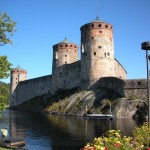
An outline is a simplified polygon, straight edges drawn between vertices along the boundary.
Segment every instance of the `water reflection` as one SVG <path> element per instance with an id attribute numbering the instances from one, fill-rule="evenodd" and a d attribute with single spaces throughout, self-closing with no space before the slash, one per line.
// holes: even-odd
<path id="1" fill-rule="evenodd" d="M 112 129 L 117 129 L 121 130 L 123 135 L 132 135 L 132 131 L 137 124 L 136 123 L 136 122 L 130 119 L 122 119 L 110 121 L 106 120 L 88 120 L 74 117 L 58 116 L 51 115 L 47 114 L 33 113 L 29 112 L 11 111 L 6 111 L 2 113 L 2 118 L 5 118 L 0 120 L 2 126 L 2 124 L 9 127 L 9 132 L 10 136 L 15 137 L 24 137 L 26 141 L 27 148 L 34 150 L 68 150 L 72 149 L 73 150 L 77 150 L 84 146 L 87 142 L 92 141 L 94 138 L 99 136 L 106 132 L 107 130 Z"/>

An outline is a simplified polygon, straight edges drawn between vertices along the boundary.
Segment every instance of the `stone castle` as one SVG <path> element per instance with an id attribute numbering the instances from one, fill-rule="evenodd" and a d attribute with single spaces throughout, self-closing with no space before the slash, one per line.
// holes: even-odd
<path id="1" fill-rule="evenodd" d="M 62 89 L 65 90 L 74 88 L 79 87 L 83 90 L 87 90 L 94 87 L 97 82 L 103 86 L 109 87 L 115 90 L 120 91 L 120 90 L 123 96 L 124 90 L 123 84 L 125 80 L 126 82 L 126 93 L 129 95 L 135 92 L 130 92 L 132 88 L 134 91 L 140 93 L 136 90 L 145 89 L 146 84 L 146 80 L 126 80 L 127 73 L 123 66 L 114 58 L 114 49 L 113 30 L 113 26 L 110 24 L 102 21 L 97 18 L 97 19 L 91 22 L 84 25 L 80 27 L 81 33 L 81 43 L 80 47 L 81 59 L 80 61 L 78 57 L 78 52 L 79 46 L 76 44 L 71 42 L 65 38 L 63 41 L 53 46 L 53 60 L 52 75 L 43 76 L 38 78 L 27 80 L 27 71 L 18 66 L 18 67 L 11 71 L 11 81 L 10 83 L 11 87 L 11 91 L 10 106 L 15 106 L 29 100 L 40 95 L 49 94 L 54 95 L 58 91 Z M 140 86 L 138 89 L 134 87 L 136 85 Z M 97 81 L 104 79 L 101 83 Z M 130 83 L 134 82 L 134 84 Z"/>

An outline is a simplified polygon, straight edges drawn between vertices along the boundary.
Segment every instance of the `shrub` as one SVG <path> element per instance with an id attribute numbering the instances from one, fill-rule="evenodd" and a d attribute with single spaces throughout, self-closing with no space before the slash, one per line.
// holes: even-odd
<path id="1" fill-rule="evenodd" d="M 109 130 L 106 134 L 94 139 L 93 142 L 89 143 L 87 143 L 85 147 L 80 150 L 150 150 L 150 129 L 147 123 L 146 123 L 139 127 L 136 127 L 134 131 L 133 132 L 134 137 L 131 137 L 121 136 L 121 134 L 119 130 Z"/>

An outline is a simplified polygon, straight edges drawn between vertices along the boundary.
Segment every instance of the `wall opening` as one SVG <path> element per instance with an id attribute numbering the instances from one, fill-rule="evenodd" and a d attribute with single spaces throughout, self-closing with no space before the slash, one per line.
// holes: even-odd
<path id="1" fill-rule="evenodd" d="M 140 80 L 138 83 L 137 81 L 137 85 L 141 85 L 141 84 Z"/>

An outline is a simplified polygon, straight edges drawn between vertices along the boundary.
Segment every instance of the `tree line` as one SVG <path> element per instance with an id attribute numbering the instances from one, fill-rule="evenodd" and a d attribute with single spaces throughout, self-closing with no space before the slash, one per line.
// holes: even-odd
<path id="1" fill-rule="evenodd" d="M 10 91 L 10 84 L 4 83 L 5 82 L 0 82 L 0 110 L 2 110 L 6 107 L 9 106 Z"/>

